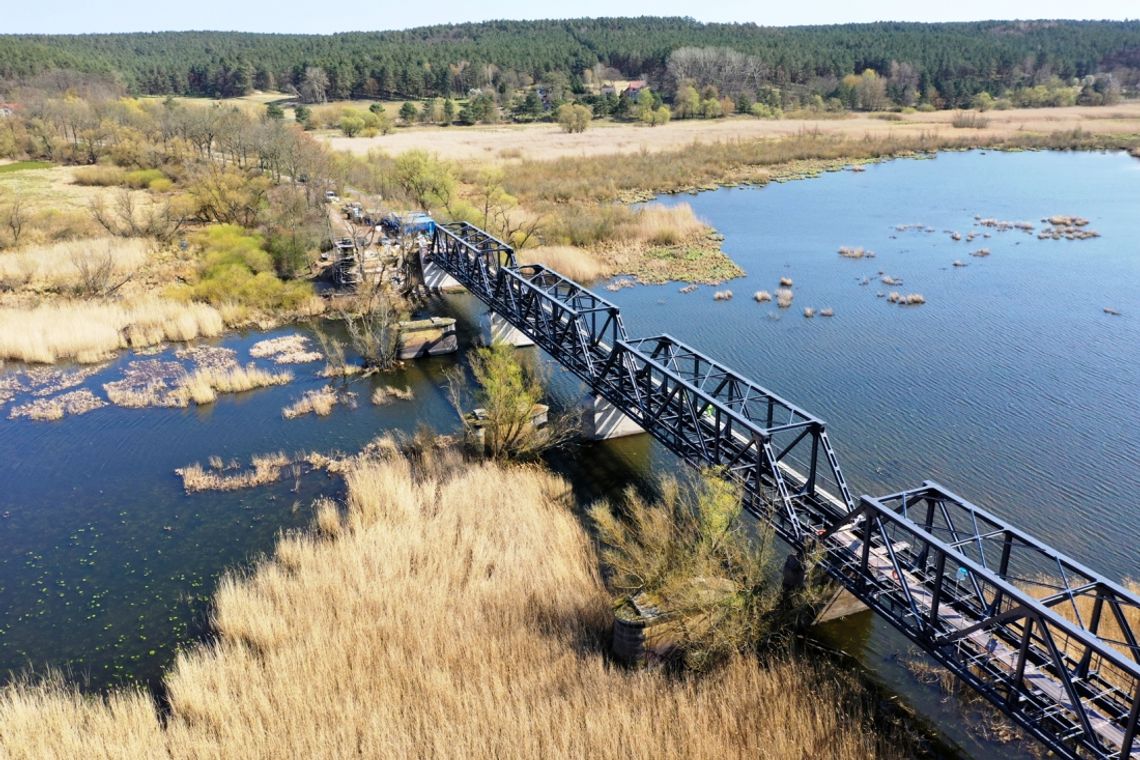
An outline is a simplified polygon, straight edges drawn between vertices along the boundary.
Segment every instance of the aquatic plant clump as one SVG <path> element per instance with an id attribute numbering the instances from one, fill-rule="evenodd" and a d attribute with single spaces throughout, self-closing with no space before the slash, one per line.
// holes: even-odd
<path id="1" fill-rule="evenodd" d="M 725 290 L 723 291 L 718 291 L 713 294 L 713 299 L 717 301 L 724 301 L 731 300 L 733 296 L 732 290 Z"/>
<path id="2" fill-rule="evenodd" d="M 178 362 L 150 359 L 132 361 L 127 366 L 121 379 L 104 384 L 103 388 L 112 404 L 128 408 L 165 407 L 184 407 L 188 405 L 189 398 L 183 388 L 187 375 L 185 367 Z"/>
<path id="3" fill-rule="evenodd" d="M 237 364 L 237 350 L 222 346 L 202 345 L 182 347 L 174 353 L 177 358 L 194 363 L 197 368 L 222 369 L 227 369 Z"/>
<path id="4" fill-rule="evenodd" d="M 789 288 L 779 288 L 776 293 L 777 306 L 782 309 L 785 309 L 790 307 L 794 299 L 794 292 Z"/>
<path id="5" fill-rule="evenodd" d="M 319 352 L 311 349 L 308 337 L 297 334 L 293 334 L 256 342 L 250 349 L 250 356 L 257 358 L 271 358 L 277 364 L 297 364 L 318 361 L 325 357 Z"/>
<path id="6" fill-rule="evenodd" d="M 200 388 L 208 387 L 218 392 L 227 393 L 238 393 L 259 388 L 286 384 L 293 379 L 293 374 L 287 371 L 273 372 L 259 368 L 252 363 L 245 366 L 236 365 L 228 367 L 197 369 L 185 382 L 187 388 Z"/>
<path id="7" fill-rule="evenodd" d="M 1037 235 L 1038 239 L 1066 240 L 1085 240 L 1100 237 L 1100 233 L 1087 228 L 1089 220 L 1077 216 L 1055 215 L 1041 220 L 1050 226 L 1041 230 Z"/>
<path id="8" fill-rule="evenodd" d="M 70 415 L 80 415 L 107 406 L 107 402 L 87 389 L 81 389 L 50 398 L 40 398 L 12 408 L 9 413 L 9 419 L 24 418 L 41 421 L 58 420 Z"/>
<path id="9" fill-rule="evenodd" d="M 392 386 L 379 386 L 372 393 L 371 400 L 374 405 L 384 405 L 396 400 L 409 401 L 414 398 L 414 394 L 410 386 L 403 389 Z"/>
<path id="10" fill-rule="evenodd" d="M 282 409 L 282 416 L 286 419 L 292 419 L 309 414 L 314 414 L 318 416 L 326 416 L 330 414 L 335 406 L 341 401 L 340 395 L 330 386 L 325 386 L 320 389 L 308 391 L 291 404 Z"/>
<path id="11" fill-rule="evenodd" d="M 754 299 L 758 302 L 770 302 L 772 299 L 772 294 L 765 290 L 759 290 L 754 295 Z"/>
<path id="12" fill-rule="evenodd" d="M 208 470 L 198 463 L 174 470 L 182 480 L 183 486 L 187 493 L 206 491 L 229 491 L 259 486 L 274 482 L 280 479 L 284 467 L 290 464 L 292 460 L 282 452 L 268 453 L 251 457 L 252 469 L 228 474 L 215 466 Z"/>
<path id="13" fill-rule="evenodd" d="M 636 286 L 636 281 L 628 278 L 622 278 L 606 285 L 606 290 L 613 292 L 616 292 L 626 288 L 630 288 Z"/>

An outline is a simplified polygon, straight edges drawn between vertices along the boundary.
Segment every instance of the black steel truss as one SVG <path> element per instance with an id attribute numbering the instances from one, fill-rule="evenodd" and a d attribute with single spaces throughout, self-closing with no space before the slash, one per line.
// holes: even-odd
<path id="1" fill-rule="evenodd" d="M 828 574 L 1060 756 L 1119 760 L 1140 756 L 1136 740 L 1140 698 L 1140 633 L 1130 621 L 1140 610 L 1140 599 L 1123 588 L 935 483 L 876 499 L 866 496 L 854 503 L 822 420 L 668 335 L 633 340 L 627 336 L 618 307 L 575 282 L 539 265 L 518 266 L 511 247 L 469 224 L 436 225 L 431 252 L 432 260 L 589 386 L 679 456 L 692 464 L 717 466 L 743 487 L 746 506 L 800 551 L 822 549 L 822 565 Z"/>

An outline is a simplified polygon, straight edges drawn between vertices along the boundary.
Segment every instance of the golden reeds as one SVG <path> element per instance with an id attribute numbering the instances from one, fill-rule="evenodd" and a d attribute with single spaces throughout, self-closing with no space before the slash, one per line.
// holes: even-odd
<path id="1" fill-rule="evenodd" d="M 52 363 L 62 360 L 73 360 L 85 363 L 99 362 L 121 348 L 149 346 L 166 341 L 183 341 L 219 335 L 224 328 L 220 314 L 210 306 L 194 303 L 185 304 L 152 298 L 126 302 L 64 302 L 28 309 L 0 308 L 0 359 L 11 359 L 31 363 Z"/>
<path id="2" fill-rule="evenodd" d="M 24 286 L 39 290 L 85 290 L 95 288 L 102 283 L 96 281 L 107 277 L 107 285 L 113 284 L 140 268 L 146 261 L 153 245 L 146 239 L 102 238 L 68 241 L 23 248 L 12 252 L 0 253 L 0 287 L 14 290 Z"/>
<path id="3" fill-rule="evenodd" d="M 523 263 L 540 264 L 578 282 L 589 283 L 615 274 L 595 254 L 582 248 L 573 246 L 543 246 L 538 248 L 524 249 L 517 254 Z"/>
<path id="4" fill-rule="evenodd" d="M 255 343 L 250 349 L 250 355 L 256 358 L 272 358 L 275 364 L 307 363 L 320 360 L 324 356 L 319 352 L 312 350 L 307 337 L 299 334 L 292 334 L 264 340 Z"/>
<path id="5" fill-rule="evenodd" d="M 291 404 L 282 409 L 282 416 L 286 419 L 292 419 L 312 413 L 318 416 L 328 416 L 339 401 L 339 397 L 336 391 L 329 385 L 322 388 L 305 392 L 302 396 Z"/>
<path id="6" fill-rule="evenodd" d="M 9 413 L 9 419 L 24 418 L 41 421 L 58 420 L 68 415 L 80 415 L 108 405 L 106 401 L 94 395 L 90 390 L 80 389 L 49 398 L 38 398 L 12 408 Z"/>
<path id="7" fill-rule="evenodd" d="M 710 230 L 709 226 L 697 217 L 689 204 L 682 203 L 671 206 L 652 204 L 646 205 L 636 211 L 628 223 L 619 229 L 619 238 L 636 240 L 654 245 L 670 246 L 679 244 L 705 234 Z"/>
<path id="8" fill-rule="evenodd" d="M 418 457 L 418 472 L 403 458 L 359 464 L 349 473 L 346 516 L 326 501 L 316 507 L 321 536 L 283 535 L 275 556 L 251 574 L 229 576 L 218 585 L 214 618 L 217 640 L 181 653 L 165 681 L 167 707 L 161 720 L 150 697 L 136 690 L 86 698 L 55 683 L 12 685 L 0 692 L 0 753 L 7 757 L 160 758 L 234 757 L 527 758 L 715 759 L 761 754 L 775 758 L 822 754 L 838 759 L 907 754 L 870 729 L 866 698 L 845 676 L 823 666 L 777 657 L 763 665 L 743 656 L 704 679 L 614 668 L 601 647 L 612 614 L 590 539 L 568 506 L 570 484 L 541 469 L 466 464 L 442 450 Z"/>
<path id="9" fill-rule="evenodd" d="M 394 400 L 399 400 L 408 401 L 414 399 L 414 393 L 410 387 L 406 387 L 402 389 L 392 386 L 378 386 L 372 393 L 371 400 L 374 405 L 383 405 L 389 403 Z"/>
<path id="10" fill-rule="evenodd" d="M 184 489 L 189 493 L 204 491 L 227 491 L 253 487 L 275 482 L 280 478 L 283 467 L 289 464 L 291 460 L 282 452 L 252 456 L 252 469 L 228 474 L 223 470 L 214 466 L 214 457 L 211 457 L 211 469 L 208 470 L 198 463 L 174 470 L 182 480 Z"/>
<path id="11" fill-rule="evenodd" d="M 258 388 L 285 384 L 293 380 L 293 374 L 287 371 L 273 372 L 259 368 L 252 363 L 245 366 L 235 365 L 227 367 L 208 367 L 199 369 L 189 376 L 184 385 L 193 396 L 194 389 L 198 389 L 205 399 L 210 395 L 204 392 L 205 388 L 224 393 L 238 393 Z"/>

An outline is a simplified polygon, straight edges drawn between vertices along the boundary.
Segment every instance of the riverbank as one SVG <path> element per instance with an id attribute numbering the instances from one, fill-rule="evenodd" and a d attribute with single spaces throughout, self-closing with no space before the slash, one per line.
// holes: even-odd
<path id="1" fill-rule="evenodd" d="M 347 138 L 331 131 L 319 135 L 331 148 L 362 156 L 375 149 L 395 155 L 411 150 L 427 150 L 449 160 L 503 163 L 507 165 L 521 161 L 670 152 L 692 145 L 790 137 L 806 134 L 857 139 L 925 135 L 944 138 L 971 131 L 980 140 L 1008 139 L 1021 134 L 1043 134 L 1082 131 L 1100 134 L 1140 134 L 1140 101 L 1131 101 L 1108 107 L 1071 107 L 995 110 L 979 114 L 979 128 L 954 127 L 955 111 L 900 113 L 847 113 L 835 118 L 812 118 L 758 119 L 742 116 L 719 119 L 675 120 L 652 129 L 642 124 L 595 120 L 585 132 L 567 135 L 557 124 L 421 127 L 401 128 L 386 136 Z"/>
<path id="2" fill-rule="evenodd" d="M 788 659 L 763 665 L 741 658 L 707 679 L 674 678 L 652 671 L 625 671 L 610 663 L 605 652 L 610 611 L 591 541 L 570 509 L 570 484 L 542 469 L 464 463 L 450 450 L 423 447 L 410 462 L 390 443 L 372 448 L 385 454 L 358 462 L 348 474 L 346 504 L 317 501 L 314 531 L 280 538 L 275 554 L 247 576 L 225 578 L 215 597 L 216 642 L 183 652 L 164 682 L 170 712 L 160 719 L 150 698 L 141 691 L 115 692 L 105 699 L 81 696 L 60 683 L 10 686 L 0 696 L 0 747 L 8 757 L 345 757 L 582 757 L 621 758 L 773 756 L 900 757 L 909 754 L 896 737 L 877 736 L 869 727 L 869 696 L 849 678 L 824 666 Z"/>

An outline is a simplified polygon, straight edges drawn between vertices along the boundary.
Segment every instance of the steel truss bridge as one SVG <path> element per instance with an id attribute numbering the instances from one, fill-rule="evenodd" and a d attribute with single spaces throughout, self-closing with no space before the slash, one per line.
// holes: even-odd
<path id="1" fill-rule="evenodd" d="M 436 225 L 429 259 L 671 451 L 695 466 L 719 466 L 741 486 L 747 510 L 767 522 L 798 551 L 816 554 L 827 574 L 1059 756 L 1071 758 L 1140 759 L 1140 646 L 1137 641 L 1140 600 L 1124 588 L 934 482 L 886 496 L 852 498 L 822 420 L 671 336 L 629 338 L 616 305 L 542 265 L 519 265 L 511 247 L 470 224 Z"/>

